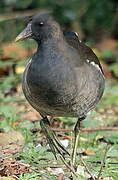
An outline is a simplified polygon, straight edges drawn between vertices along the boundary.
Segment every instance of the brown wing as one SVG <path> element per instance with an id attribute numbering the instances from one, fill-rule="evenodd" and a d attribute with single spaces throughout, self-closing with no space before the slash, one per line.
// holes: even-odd
<path id="1" fill-rule="evenodd" d="M 95 64 L 99 65 L 100 68 L 103 73 L 103 70 L 100 63 L 98 58 L 92 50 L 91 48 L 86 45 L 82 42 L 80 40 L 78 35 L 76 34 L 78 33 L 72 32 L 68 32 L 64 34 L 65 37 L 68 44 L 72 46 L 73 48 L 77 49 L 80 56 L 83 60 L 84 61 L 89 60 L 89 62 L 95 62 Z"/>

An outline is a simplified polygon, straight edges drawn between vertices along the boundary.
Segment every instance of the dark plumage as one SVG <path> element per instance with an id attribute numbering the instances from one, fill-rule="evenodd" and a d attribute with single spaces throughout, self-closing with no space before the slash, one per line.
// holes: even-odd
<path id="1" fill-rule="evenodd" d="M 104 85 L 105 81 L 102 69 L 98 59 L 91 49 L 80 41 L 78 36 L 76 33 L 72 32 L 64 34 L 63 33 L 59 25 L 50 15 L 46 14 L 38 14 L 33 17 L 26 28 L 16 39 L 16 41 L 30 37 L 37 41 L 38 47 L 36 52 L 28 63 L 25 70 L 23 78 L 23 91 L 27 100 L 42 116 L 44 119 L 47 115 L 52 116 L 77 117 L 80 119 L 84 119 L 89 111 L 94 108 L 99 101 L 103 93 L 104 89 Z"/>

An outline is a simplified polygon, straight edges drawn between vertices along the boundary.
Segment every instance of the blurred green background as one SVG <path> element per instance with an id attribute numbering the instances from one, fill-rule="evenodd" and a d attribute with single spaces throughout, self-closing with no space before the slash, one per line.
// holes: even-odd
<path id="1" fill-rule="evenodd" d="M 1 20 L 6 18 L 14 18 L 18 16 L 28 15 L 30 12 L 30 15 L 36 13 L 34 12 L 46 11 L 51 12 L 59 22 L 72 30 L 80 31 L 82 34 L 81 33 L 82 38 L 84 38 L 88 40 L 90 39 L 92 41 L 97 40 L 99 41 L 102 37 L 105 34 L 113 36 L 114 38 L 118 38 L 118 33 L 117 29 L 118 21 L 118 4 L 117 0 L 100 0 L 102 1 L 94 0 L 89 0 L 91 1 L 85 0 L 81 1 L 81 0 L 50 0 L 1 0 L 0 7 L 0 18 Z M 13 38 L 13 33 L 15 33 L 15 29 L 19 29 L 18 24 L 16 28 L 13 22 L 12 27 L 8 30 L 12 32 L 12 37 L 9 36 L 9 38 Z M 1 35 L 4 41 L 6 38 L 5 31 L 5 32 Z"/>

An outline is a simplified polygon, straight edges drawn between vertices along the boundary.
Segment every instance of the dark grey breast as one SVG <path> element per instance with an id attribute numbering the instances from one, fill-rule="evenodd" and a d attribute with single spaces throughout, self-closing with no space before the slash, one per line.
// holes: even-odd
<path id="1" fill-rule="evenodd" d="M 25 70 L 23 78 L 23 90 L 26 97 L 30 104 L 39 112 L 44 115 L 62 116 L 69 117 L 81 117 L 85 116 L 92 109 L 93 109 L 100 99 L 103 93 L 104 89 L 104 78 L 101 66 L 98 59 L 91 49 L 79 41 L 79 37 L 74 33 L 68 33 L 64 35 L 63 34 L 58 23 L 52 19 L 47 22 L 51 24 L 45 29 L 52 32 L 48 32 L 49 36 L 43 34 L 43 39 L 37 40 L 38 44 L 37 52 L 33 55 L 32 59 L 28 63 Z M 44 28 L 44 34 L 46 31 Z"/>

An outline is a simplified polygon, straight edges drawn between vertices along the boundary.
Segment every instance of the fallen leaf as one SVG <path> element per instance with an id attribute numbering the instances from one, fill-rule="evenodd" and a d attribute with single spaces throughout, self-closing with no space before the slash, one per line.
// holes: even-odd
<path id="1" fill-rule="evenodd" d="M 60 140 L 60 142 L 61 142 L 63 146 L 67 148 L 69 144 L 69 140 L 65 139 L 64 140 Z"/>
<path id="2" fill-rule="evenodd" d="M 64 172 L 62 168 L 55 168 L 50 170 L 50 174 L 58 176 L 61 174 L 64 174 Z"/>
<path id="3" fill-rule="evenodd" d="M 57 178 L 56 180 L 63 180 L 63 178 L 64 174 L 60 174 Z"/>
<path id="4" fill-rule="evenodd" d="M 95 152 L 89 149 L 88 149 L 86 150 L 85 151 L 86 155 L 94 155 L 95 153 Z"/>
<path id="5" fill-rule="evenodd" d="M 80 165 L 78 165 L 77 169 L 77 173 L 82 176 L 88 179 L 88 178 L 92 178 L 91 177 L 86 171 L 85 167 Z"/>
<path id="6" fill-rule="evenodd" d="M 11 131 L 4 133 L 0 133 L 0 146 L 5 146 L 13 143 L 13 144 L 17 143 L 15 144 L 23 145 L 24 143 L 24 138 L 20 132 L 16 131 Z"/>

